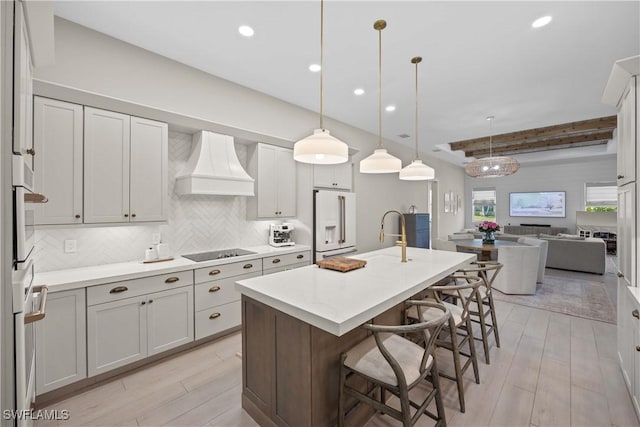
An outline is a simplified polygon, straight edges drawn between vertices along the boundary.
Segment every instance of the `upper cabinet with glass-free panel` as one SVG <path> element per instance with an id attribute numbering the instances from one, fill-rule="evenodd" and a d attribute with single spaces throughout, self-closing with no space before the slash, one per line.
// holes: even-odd
<path id="1" fill-rule="evenodd" d="M 629 79 L 629 83 L 622 97 L 618 106 L 617 149 L 617 184 L 620 186 L 636 180 L 636 163 L 638 136 L 637 122 L 640 122 L 640 108 L 638 108 L 638 76 L 634 76 Z"/>
<path id="2" fill-rule="evenodd" d="M 314 165 L 314 187 L 319 188 L 337 189 L 351 191 L 352 189 L 352 165 L 351 161 L 346 163 L 331 165 Z"/>

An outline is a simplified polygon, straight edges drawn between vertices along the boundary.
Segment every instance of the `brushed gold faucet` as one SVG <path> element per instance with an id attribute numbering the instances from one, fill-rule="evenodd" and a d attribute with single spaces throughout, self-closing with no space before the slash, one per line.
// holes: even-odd
<path id="1" fill-rule="evenodd" d="M 400 246 L 402 251 L 402 257 L 401 262 L 407 262 L 406 251 L 407 245 L 406 234 L 405 219 L 404 215 L 400 212 L 396 210 L 390 210 L 385 212 L 382 218 L 381 223 L 381 227 L 379 237 L 380 243 L 384 242 L 385 235 L 384 228 L 384 221 L 387 214 L 391 213 L 395 213 L 399 215 L 401 222 L 401 234 L 387 234 L 391 236 L 401 237 L 401 240 L 395 242 L 395 246 Z"/>

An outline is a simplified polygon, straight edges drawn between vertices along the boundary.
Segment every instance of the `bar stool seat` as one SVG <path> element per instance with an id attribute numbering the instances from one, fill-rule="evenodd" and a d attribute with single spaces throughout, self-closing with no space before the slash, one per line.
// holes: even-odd
<path id="1" fill-rule="evenodd" d="M 445 301 L 441 303 L 450 311 L 453 322 L 455 326 L 460 326 L 463 322 L 462 316 L 463 314 L 463 308 Z M 426 322 L 440 316 L 441 314 L 438 309 L 434 309 L 430 307 L 421 307 L 422 314 Z M 406 313 L 407 317 L 411 319 L 418 319 L 417 306 L 411 306 Z M 426 299 L 430 301 L 436 302 L 436 300 Z"/>
<path id="2" fill-rule="evenodd" d="M 397 378 L 393 370 L 382 354 L 372 335 L 348 351 L 344 363 L 348 368 L 384 383 L 394 386 L 398 385 Z M 421 377 L 420 366 L 424 351 L 423 347 L 397 335 L 389 333 L 380 333 L 380 339 L 391 355 L 398 363 L 409 385 Z M 433 357 L 429 354 L 425 369 L 430 370 L 433 363 Z M 442 316 L 442 311 L 438 310 L 438 317 Z"/>

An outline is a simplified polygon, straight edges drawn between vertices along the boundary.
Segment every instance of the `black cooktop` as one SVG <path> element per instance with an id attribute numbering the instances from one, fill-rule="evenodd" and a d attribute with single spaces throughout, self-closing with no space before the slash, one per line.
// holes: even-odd
<path id="1" fill-rule="evenodd" d="M 191 260 L 196 262 L 200 262 L 233 257 L 254 254 L 255 252 L 248 251 L 243 249 L 233 248 L 235 249 L 230 249 L 214 251 L 197 253 L 193 254 L 182 255 L 183 257 Z"/>

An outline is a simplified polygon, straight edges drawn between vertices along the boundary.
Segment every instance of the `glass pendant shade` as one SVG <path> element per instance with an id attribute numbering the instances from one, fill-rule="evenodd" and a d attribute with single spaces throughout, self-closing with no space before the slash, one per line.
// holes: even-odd
<path id="1" fill-rule="evenodd" d="M 401 160 L 389 154 L 386 149 L 382 148 L 383 149 L 376 149 L 373 154 L 360 161 L 360 173 L 394 173 L 400 171 L 401 167 L 402 167 Z"/>
<path id="2" fill-rule="evenodd" d="M 316 129 L 313 134 L 302 139 L 294 144 L 293 152 L 294 160 L 302 163 L 319 164 L 337 164 L 347 162 L 349 156 L 347 144 L 330 135 L 329 131 L 325 129 Z"/>
<path id="3" fill-rule="evenodd" d="M 465 166 L 465 171 L 469 176 L 479 178 L 490 178 L 506 176 L 513 174 L 518 171 L 520 165 L 518 161 L 510 157 L 502 156 L 496 157 L 488 157 L 474 160 L 466 165 Z"/>
<path id="4" fill-rule="evenodd" d="M 435 178 L 435 170 L 431 167 L 427 165 L 423 164 L 421 159 L 414 160 L 408 165 L 401 170 L 399 174 L 399 179 L 404 180 L 418 181 L 419 180 L 431 180 Z"/>

